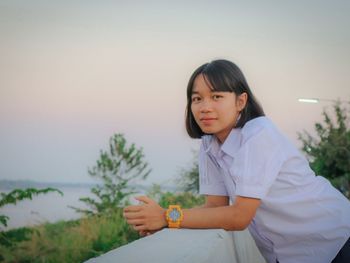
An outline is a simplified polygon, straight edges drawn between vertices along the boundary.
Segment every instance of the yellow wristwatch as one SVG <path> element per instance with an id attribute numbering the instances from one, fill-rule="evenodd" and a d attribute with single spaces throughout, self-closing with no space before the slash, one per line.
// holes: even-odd
<path id="1" fill-rule="evenodd" d="M 168 227 L 171 228 L 179 228 L 180 226 L 180 224 L 183 219 L 183 212 L 180 206 L 181 205 L 170 205 L 166 212 L 166 219 L 168 223 Z"/>

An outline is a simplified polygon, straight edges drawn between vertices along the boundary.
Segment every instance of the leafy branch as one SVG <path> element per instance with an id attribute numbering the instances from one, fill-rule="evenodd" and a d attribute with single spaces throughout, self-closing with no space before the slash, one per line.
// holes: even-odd
<path id="1" fill-rule="evenodd" d="M 38 189 L 32 188 L 28 188 L 26 189 L 15 189 L 8 193 L 6 193 L 0 192 L 0 207 L 2 207 L 8 204 L 14 204 L 14 205 L 19 201 L 21 201 L 25 199 L 30 199 L 31 201 L 33 197 L 36 196 L 40 194 L 46 194 L 50 192 L 56 192 L 63 196 L 63 194 L 60 190 L 53 188 Z M 5 215 L 0 215 L 0 222 L 3 226 L 7 226 L 7 223 L 9 219 L 9 217 Z"/>

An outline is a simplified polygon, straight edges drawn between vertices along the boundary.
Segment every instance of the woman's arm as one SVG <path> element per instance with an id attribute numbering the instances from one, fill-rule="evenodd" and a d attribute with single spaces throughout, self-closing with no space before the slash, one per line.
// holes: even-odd
<path id="1" fill-rule="evenodd" d="M 227 230 L 243 230 L 248 226 L 255 215 L 255 213 L 260 204 L 260 199 L 250 198 L 237 196 L 235 202 L 231 205 L 203 208 L 183 209 L 184 218 L 181 223 L 181 227 L 186 228 L 200 228 L 204 229 L 211 228 L 221 228 Z"/>
<path id="2" fill-rule="evenodd" d="M 229 197 L 227 196 L 208 195 L 207 195 L 205 197 L 205 204 L 197 208 L 207 208 L 214 207 L 225 206 L 229 205 Z"/>
<path id="3" fill-rule="evenodd" d="M 183 209 L 184 217 L 181 223 L 181 228 L 199 228 L 203 229 L 214 228 L 220 228 L 228 230 L 242 230 L 246 228 L 254 217 L 256 211 L 260 204 L 260 200 L 258 199 L 237 196 L 234 204 L 228 206 L 228 199 L 218 198 L 207 198 L 205 207 L 188 209 Z M 129 206 L 124 209 L 124 216 L 129 224 L 131 224 L 135 230 L 140 231 L 158 230 L 167 226 L 166 215 L 165 217 L 166 210 L 161 207 L 153 200 L 145 196 L 143 196 L 136 199 L 144 203 L 143 205 Z M 219 205 L 224 204 L 224 206 L 216 206 Z"/>

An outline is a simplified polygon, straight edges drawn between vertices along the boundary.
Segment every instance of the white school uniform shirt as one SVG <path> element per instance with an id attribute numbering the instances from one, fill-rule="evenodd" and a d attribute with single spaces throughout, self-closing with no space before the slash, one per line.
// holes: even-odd
<path id="1" fill-rule="evenodd" d="M 200 193 L 206 195 L 214 195 L 229 196 L 233 203 L 236 195 L 261 199 L 261 204 L 248 228 L 254 239 L 258 248 L 267 261 L 273 263 L 277 260 L 281 263 L 330 263 L 350 236 L 350 202 L 322 176 L 316 176 L 310 168 L 307 160 L 286 137 L 282 135 L 269 119 L 265 117 L 259 117 L 247 122 L 243 128 L 233 129 L 223 144 L 219 144 L 215 136 L 209 135 L 203 136 L 199 157 Z"/>

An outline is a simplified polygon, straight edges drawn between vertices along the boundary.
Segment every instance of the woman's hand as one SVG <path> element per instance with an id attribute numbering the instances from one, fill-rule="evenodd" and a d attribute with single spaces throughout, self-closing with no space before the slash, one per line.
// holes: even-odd
<path id="1" fill-rule="evenodd" d="M 148 236 L 153 234 L 159 230 L 146 231 L 142 230 L 140 232 L 139 230 L 139 235 L 142 236 Z"/>
<path id="2" fill-rule="evenodd" d="M 125 207 L 123 214 L 128 224 L 132 225 L 134 230 L 139 231 L 140 235 L 147 235 L 147 233 L 152 233 L 154 232 L 167 226 L 166 215 L 166 210 L 159 206 L 155 201 L 150 198 L 146 196 L 135 197 L 136 201 L 137 200 L 143 203 L 143 204 Z"/>

